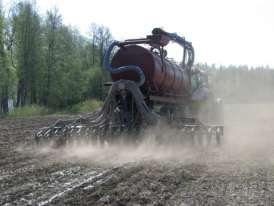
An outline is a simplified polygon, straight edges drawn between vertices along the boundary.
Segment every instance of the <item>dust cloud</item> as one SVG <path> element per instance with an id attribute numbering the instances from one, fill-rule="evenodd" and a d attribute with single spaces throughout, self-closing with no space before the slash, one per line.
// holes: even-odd
<path id="1" fill-rule="evenodd" d="M 236 104 L 226 105 L 225 110 L 225 132 L 224 155 L 228 155 L 228 158 L 236 160 L 249 161 L 255 161 L 258 163 L 270 163 L 274 161 L 274 104 L 266 103 L 268 104 L 264 104 Z"/>
<path id="2" fill-rule="evenodd" d="M 221 146 L 191 145 L 178 142 L 170 143 L 175 139 L 184 138 L 183 134 L 163 126 L 151 129 L 145 133 L 142 141 L 137 144 L 127 144 L 123 143 L 117 144 L 108 144 L 100 145 L 95 143 L 80 141 L 69 144 L 61 149 L 49 149 L 49 147 L 43 149 L 39 148 L 39 152 L 54 152 L 58 153 L 55 157 L 57 161 L 87 162 L 109 165 L 121 165 L 127 163 L 150 161 L 157 161 L 162 163 L 187 164 L 198 163 L 196 164 L 226 163 L 230 164 L 233 163 L 241 165 L 256 164 L 260 164 L 264 165 L 274 163 L 274 111 L 274 104 L 230 104 L 224 106 L 225 128 L 225 133 L 223 142 Z M 154 140 L 158 134 L 164 135 L 166 144 L 159 144 Z"/>

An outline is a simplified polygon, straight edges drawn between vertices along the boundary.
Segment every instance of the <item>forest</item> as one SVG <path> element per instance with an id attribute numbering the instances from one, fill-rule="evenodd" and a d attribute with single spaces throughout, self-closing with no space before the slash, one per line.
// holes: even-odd
<path id="1" fill-rule="evenodd" d="M 20 1 L 7 10 L 2 5 L 0 0 L 0 116 L 8 114 L 10 101 L 17 108 L 24 107 L 30 105 L 39 105 L 57 110 L 65 108 L 79 103 L 89 99 L 94 99 L 103 100 L 108 90 L 102 84 L 109 79 L 109 74 L 102 69 L 102 64 L 104 52 L 114 38 L 111 33 L 108 27 L 91 22 L 89 36 L 82 35 L 79 30 L 71 26 L 65 25 L 62 20 L 62 16 L 56 8 L 47 11 L 45 15 L 40 15 L 34 2 Z M 273 100 L 274 92 L 274 70 L 267 66 L 255 67 L 249 67 L 245 65 L 232 66 L 234 65 L 223 66 L 208 65 L 204 63 L 197 63 L 195 67 L 204 69 L 208 73 L 212 89 L 217 95 L 229 102 L 239 101 L 241 102 L 268 101 Z"/>

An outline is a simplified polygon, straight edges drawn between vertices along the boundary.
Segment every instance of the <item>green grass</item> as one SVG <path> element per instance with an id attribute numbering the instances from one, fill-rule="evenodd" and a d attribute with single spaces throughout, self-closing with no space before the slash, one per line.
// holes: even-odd
<path id="1" fill-rule="evenodd" d="M 87 113 L 92 112 L 97 109 L 101 107 L 103 104 L 103 102 L 98 100 L 93 99 L 91 100 L 87 100 L 83 102 L 76 104 L 61 110 L 56 110 L 41 106 L 37 105 L 30 105 L 13 109 L 14 110 L 10 111 L 6 117 L 9 118 L 29 117 L 40 116 L 52 114 L 68 114 Z"/>
<path id="2" fill-rule="evenodd" d="M 69 113 L 81 113 L 92 112 L 97 109 L 101 107 L 103 104 L 103 102 L 98 100 L 93 99 L 91 100 L 87 100 L 85 101 L 72 106 L 66 111 Z"/>
<path id="3" fill-rule="evenodd" d="M 51 113 L 53 112 L 49 109 L 45 107 L 36 105 L 28 105 L 30 106 L 19 107 L 21 108 L 16 108 L 9 112 L 8 117 L 13 118 L 22 117 L 26 117 L 39 116 L 46 115 Z"/>

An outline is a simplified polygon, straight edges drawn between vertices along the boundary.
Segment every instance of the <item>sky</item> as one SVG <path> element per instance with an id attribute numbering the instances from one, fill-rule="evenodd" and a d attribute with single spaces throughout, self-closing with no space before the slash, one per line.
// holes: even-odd
<path id="1" fill-rule="evenodd" d="M 174 32 L 186 38 L 186 40 L 191 41 L 195 49 L 196 57 L 195 62 L 199 62 L 220 65 L 230 65 L 267 66 L 274 67 L 274 0 L 137 0 L 49 0 L 36 0 L 38 9 L 41 14 L 45 14 L 47 10 L 52 8 L 57 7 L 62 15 L 64 23 L 78 28 L 83 35 L 88 35 L 92 23 L 101 24 L 108 27 L 116 40 L 144 37 L 149 34 L 154 27 L 160 27 L 169 32 Z M 172 47 L 170 53 L 176 58 L 182 54 L 180 48 Z M 11 0 L 4 0 L 4 4 L 8 5 Z"/>

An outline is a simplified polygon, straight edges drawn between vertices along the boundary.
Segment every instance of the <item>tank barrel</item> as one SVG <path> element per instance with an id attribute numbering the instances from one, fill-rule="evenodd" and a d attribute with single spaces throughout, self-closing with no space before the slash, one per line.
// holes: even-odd
<path id="1" fill-rule="evenodd" d="M 134 65 L 130 65 L 122 66 L 117 68 L 113 68 L 110 63 L 110 57 L 113 50 L 115 46 L 120 46 L 120 44 L 118 41 L 114 41 L 109 47 L 104 56 L 103 67 L 112 74 L 117 74 L 129 71 L 133 71 L 134 72 L 138 75 L 139 79 L 139 81 L 137 82 L 139 86 L 141 86 L 143 85 L 145 81 L 145 77 L 143 72 L 141 68 L 138 66 Z"/>

